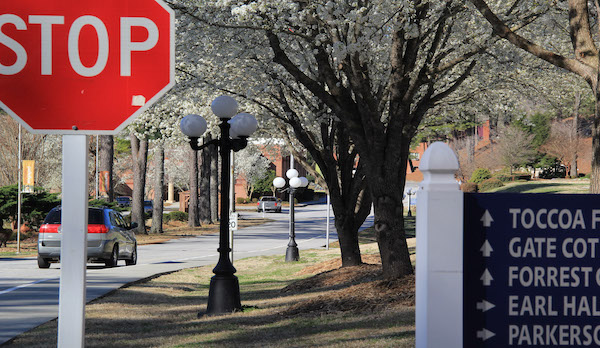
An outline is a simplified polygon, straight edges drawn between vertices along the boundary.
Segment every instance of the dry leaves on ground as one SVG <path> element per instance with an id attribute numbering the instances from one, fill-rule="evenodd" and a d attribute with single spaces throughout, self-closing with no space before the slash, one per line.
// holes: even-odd
<path id="1" fill-rule="evenodd" d="M 415 294 L 415 278 L 413 274 L 397 280 L 388 281 L 382 279 L 381 264 L 366 263 L 358 266 L 340 268 L 342 262 L 338 259 L 328 261 L 303 269 L 300 273 L 307 274 L 321 272 L 315 276 L 295 282 L 281 290 L 285 294 L 295 293 L 328 291 L 323 295 L 295 304 L 280 314 L 287 317 L 305 315 L 325 314 L 339 312 L 378 312 L 399 307 L 414 306 Z M 375 262 L 380 262 L 378 255 L 364 255 L 362 261 Z"/>

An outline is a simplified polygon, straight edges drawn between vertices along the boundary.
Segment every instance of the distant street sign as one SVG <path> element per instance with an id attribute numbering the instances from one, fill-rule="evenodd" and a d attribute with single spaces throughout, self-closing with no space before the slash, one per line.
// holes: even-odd
<path id="1" fill-rule="evenodd" d="M 569 347 L 600 346 L 600 232 L 600 200 L 598 195 L 489 194 L 488 194 L 464 194 L 464 276 L 463 329 L 464 347 L 547 347 L 556 346 Z"/>
<path id="2" fill-rule="evenodd" d="M 114 134 L 124 127 L 174 85 L 174 12 L 160 0 L 105 0 L 101 2 L 73 0 L 20 0 L 0 2 L 0 106 L 32 132 L 41 133 L 76 134 Z"/>
<path id="3" fill-rule="evenodd" d="M 229 227 L 231 231 L 237 231 L 238 229 L 238 213 L 236 212 L 231 212 L 229 218 Z"/>

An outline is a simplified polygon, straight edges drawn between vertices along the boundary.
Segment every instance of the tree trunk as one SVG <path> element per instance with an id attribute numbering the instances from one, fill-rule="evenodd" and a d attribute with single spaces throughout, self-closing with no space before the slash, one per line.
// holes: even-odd
<path id="1" fill-rule="evenodd" d="M 190 227 L 196 227 L 200 226 L 200 223 L 198 211 L 198 153 L 190 148 L 190 166 L 191 164 L 190 173 L 190 190 L 188 225 Z"/>
<path id="2" fill-rule="evenodd" d="M 131 134 L 130 137 L 133 161 L 133 172 L 134 176 L 133 191 L 131 216 L 132 216 L 131 222 L 136 222 L 139 226 L 133 231 L 136 233 L 146 233 L 145 226 L 144 208 L 145 186 L 146 169 L 148 149 L 148 139 L 139 140 L 135 135 Z"/>
<path id="3" fill-rule="evenodd" d="M 217 146 L 209 146 L 210 152 L 210 205 L 211 219 L 212 223 L 217 223 L 219 219 L 219 210 L 218 206 L 219 202 L 218 192 L 218 176 L 219 178 L 218 165 L 219 155 Z M 232 202 L 235 204 L 235 201 Z"/>
<path id="4" fill-rule="evenodd" d="M 362 258 L 359 245 L 358 230 L 370 212 L 372 204 L 371 199 L 359 200 L 356 202 L 350 202 L 344 201 L 342 197 L 334 193 L 331 197 L 331 201 L 334 212 L 335 220 L 335 226 L 337 231 L 341 254 L 342 263 L 342 267 L 348 267 L 362 264 Z M 370 198 L 369 193 L 363 192 L 360 197 Z"/>
<path id="5" fill-rule="evenodd" d="M 375 220 L 375 225 L 380 253 L 382 260 L 383 274 L 385 279 L 396 279 L 413 272 L 407 245 L 404 226 L 403 205 L 401 197 L 383 194 L 375 198 L 374 202 Z"/>
<path id="6" fill-rule="evenodd" d="M 107 192 L 108 196 L 108 201 L 113 203 L 114 199 L 114 193 L 113 170 L 114 148 L 114 139 L 112 135 L 100 135 L 99 138 L 99 169 L 100 173 L 104 172 L 108 172 L 108 188 Z"/>
<path id="7" fill-rule="evenodd" d="M 155 174 L 156 176 L 154 186 L 154 193 L 153 204 L 151 233 L 163 233 L 163 212 L 164 208 L 163 204 L 164 198 L 164 162 L 165 158 L 164 145 L 163 143 L 158 143 L 155 153 Z"/>
<path id="8" fill-rule="evenodd" d="M 580 93 L 577 93 L 575 96 L 574 110 L 572 123 L 571 136 L 572 151 L 570 167 L 570 172 L 569 174 L 571 178 L 577 178 L 578 176 L 577 162 L 578 154 L 579 141 L 578 122 L 580 103 Z"/>
<path id="9" fill-rule="evenodd" d="M 403 198 L 405 182 L 405 175 L 408 158 L 410 140 L 405 138 L 398 141 L 398 149 L 388 149 L 392 151 L 400 151 L 398 163 L 378 162 L 386 164 L 379 170 L 370 166 L 369 184 L 372 194 L 374 209 L 374 225 L 377 236 L 378 244 L 382 261 L 383 275 L 385 279 L 396 279 L 409 274 L 414 274 L 407 245 L 404 225 L 403 206 Z"/>
<path id="10" fill-rule="evenodd" d="M 201 151 L 201 166 L 199 186 L 199 213 L 200 219 L 202 224 L 211 224 L 211 213 L 210 209 L 211 205 L 210 198 L 210 178 L 211 162 L 210 149 L 206 148 Z M 205 142 L 212 140 L 210 136 L 205 138 Z"/>

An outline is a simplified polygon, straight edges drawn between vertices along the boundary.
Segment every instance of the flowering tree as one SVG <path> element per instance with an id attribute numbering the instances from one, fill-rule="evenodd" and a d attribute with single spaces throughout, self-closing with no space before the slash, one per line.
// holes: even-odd
<path id="1" fill-rule="evenodd" d="M 154 144 L 155 152 L 154 185 L 155 198 L 153 202 L 153 220 L 151 231 L 155 233 L 162 232 L 163 199 L 162 194 L 164 182 L 164 149 L 165 145 L 183 142 L 183 137 L 178 128 L 180 119 L 194 108 L 193 102 L 188 98 L 182 98 L 181 94 L 184 90 L 177 88 L 164 97 L 156 104 L 137 118 L 128 128 L 131 133 L 131 138 L 134 172 L 134 190 L 132 202 L 132 220 L 138 223 L 140 227 L 139 231 L 143 232 L 144 220 L 143 204 L 145 193 L 146 161 L 150 143 Z"/>
<path id="2" fill-rule="evenodd" d="M 360 171 L 368 183 L 370 200 L 374 203 L 376 228 L 385 278 L 395 278 L 413 272 L 405 237 L 402 200 L 410 143 L 426 113 L 437 104 L 453 93 L 468 77 L 475 65 L 474 57 L 481 51 L 489 36 L 482 36 L 470 29 L 471 14 L 461 1 L 391 1 L 385 0 L 345 2 L 323 1 L 265 0 L 247 1 L 225 0 L 218 1 L 180 0 L 172 5 L 188 15 L 179 18 L 185 23 L 183 62 L 199 77 L 233 86 L 242 94 L 259 101 L 272 110 L 284 110 L 284 118 L 294 111 L 301 117 L 295 126 L 290 124 L 299 138 L 308 124 L 302 121 L 311 114 L 319 116 L 329 114 L 337 127 L 328 128 L 329 122 L 316 123 L 325 131 L 337 129 L 350 137 L 348 154 L 360 155 Z M 285 99 L 305 108 L 286 108 Z M 316 115 L 311 108 L 322 111 Z M 333 148 L 334 143 L 324 143 Z"/>
<path id="3" fill-rule="evenodd" d="M 246 148 L 237 153 L 235 157 L 235 170 L 238 175 L 246 181 L 246 189 L 248 197 L 252 197 L 256 183 L 268 175 L 268 171 L 271 163 L 267 158 L 263 156 L 260 150 L 254 144 L 249 144 Z"/>

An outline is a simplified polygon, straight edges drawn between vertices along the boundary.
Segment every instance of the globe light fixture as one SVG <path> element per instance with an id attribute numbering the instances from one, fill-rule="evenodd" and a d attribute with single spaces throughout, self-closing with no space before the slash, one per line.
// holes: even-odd
<path id="1" fill-rule="evenodd" d="M 229 256 L 230 249 L 229 232 L 229 204 L 230 198 L 228 194 L 231 184 L 231 179 L 229 167 L 231 151 L 239 151 L 247 146 L 247 138 L 257 130 L 258 124 L 254 116 L 246 113 L 237 114 L 238 106 L 236 100 L 228 96 L 219 96 L 211 104 L 211 109 L 214 114 L 221 119 L 220 128 L 220 137 L 202 145 L 198 145 L 198 140 L 205 132 L 207 128 L 207 121 L 199 115 L 188 115 L 181 120 L 180 127 L 182 133 L 189 137 L 190 146 L 194 151 L 198 151 L 210 145 L 218 146 L 221 158 L 221 194 L 219 242 L 219 260 L 213 271 L 214 275 L 211 279 L 206 313 L 199 313 L 198 316 L 228 313 L 242 311 L 238 278 L 234 275 L 236 271 Z"/>
<path id="2" fill-rule="evenodd" d="M 236 100 L 229 96 L 220 96 L 215 98 L 211 104 L 211 109 L 214 114 L 221 119 L 229 119 L 233 117 L 237 113 L 238 107 Z"/>
<path id="3" fill-rule="evenodd" d="M 286 183 L 285 179 L 281 177 L 277 177 L 273 180 L 273 184 L 276 188 L 280 189 L 284 187 Z"/>
<path id="4" fill-rule="evenodd" d="M 207 129 L 207 124 L 206 120 L 202 117 L 198 115 L 194 114 L 186 115 L 182 120 L 180 124 L 180 128 L 183 133 L 190 138 L 193 137 L 199 138 L 204 134 Z"/>
<path id="5" fill-rule="evenodd" d="M 286 181 L 283 177 L 276 177 L 273 181 L 273 185 L 282 192 L 289 192 L 290 215 L 289 222 L 289 239 L 288 246 L 286 250 L 286 255 L 285 262 L 298 261 L 299 259 L 299 252 L 295 238 L 295 221 L 294 198 L 295 193 L 298 189 L 303 188 L 308 186 L 308 179 L 304 177 L 298 177 L 298 171 L 292 167 L 285 173 L 289 180 L 289 188 L 285 189 Z"/>
<path id="6" fill-rule="evenodd" d="M 256 131 L 258 127 L 258 123 L 254 116 L 250 114 L 246 113 L 241 113 L 233 117 L 231 125 L 231 131 L 235 134 L 240 137 L 248 137 Z"/>

